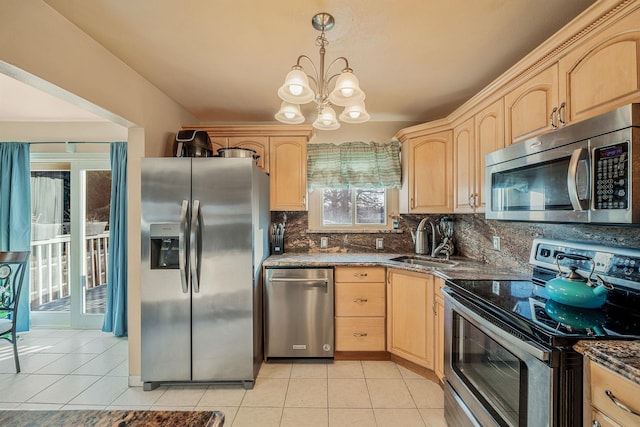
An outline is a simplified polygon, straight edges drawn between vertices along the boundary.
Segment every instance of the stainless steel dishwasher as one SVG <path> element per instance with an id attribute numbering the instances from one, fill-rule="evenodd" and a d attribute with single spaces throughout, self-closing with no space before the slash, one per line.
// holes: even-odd
<path id="1" fill-rule="evenodd" d="M 322 268 L 266 268 L 264 304 L 265 322 L 265 358 L 294 358 L 298 357 L 317 358 L 334 357 L 334 268 Z"/>

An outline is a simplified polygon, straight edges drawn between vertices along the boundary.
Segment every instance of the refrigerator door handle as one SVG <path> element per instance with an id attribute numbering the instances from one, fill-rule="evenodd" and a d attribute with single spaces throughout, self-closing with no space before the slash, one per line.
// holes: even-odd
<path id="1" fill-rule="evenodd" d="M 188 264 L 188 253 L 186 250 L 187 226 L 187 220 L 189 204 L 188 200 L 183 200 L 180 218 L 179 241 L 179 265 L 182 288 L 182 293 L 188 293 L 188 276 L 187 272 Z"/>
<path id="2" fill-rule="evenodd" d="M 190 256 L 191 260 L 190 264 L 191 274 L 191 280 L 193 292 L 198 293 L 199 291 L 199 255 L 198 251 L 200 244 L 200 232 L 199 228 L 200 204 L 199 200 L 194 200 L 191 215 L 191 225 L 190 230 L 191 234 L 190 249 Z"/>

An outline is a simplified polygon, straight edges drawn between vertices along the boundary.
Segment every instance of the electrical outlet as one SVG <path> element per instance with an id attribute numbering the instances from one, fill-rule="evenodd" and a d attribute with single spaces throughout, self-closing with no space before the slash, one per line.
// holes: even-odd
<path id="1" fill-rule="evenodd" d="M 375 246 L 377 250 L 381 250 L 384 249 L 383 242 L 383 238 L 376 238 L 376 246 Z"/>
<path id="2" fill-rule="evenodd" d="M 320 248 L 324 249 L 328 248 L 328 237 L 321 237 L 320 246 Z"/>
<path id="3" fill-rule="evenodd" d="M 501 247 L 500 242 L 500 237 L 498 236 L 493 236 L 493 245 L 492 249 L 496 251 L 500 251 Z"/>

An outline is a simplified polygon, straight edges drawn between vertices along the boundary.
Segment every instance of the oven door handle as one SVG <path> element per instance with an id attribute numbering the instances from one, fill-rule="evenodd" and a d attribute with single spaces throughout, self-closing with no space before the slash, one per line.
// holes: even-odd
<path id="1" fill-rule="evenodd" d="M 533 341 L 520 339 L 505 331 L 489 322 L 485 319 L 473 311 L 469 309 L 463 304 L 450 295 L 443 293 L 445 296 L 445 301 L 450 303 L 453 309 L 463 316 L 469 322 L 485 333 L 491 338 L 495 340 L 506 348 L 515 348 L 534 357 L 539 360 L 550 363 L 552 360 L 552 351 L 539 345 Z"/>

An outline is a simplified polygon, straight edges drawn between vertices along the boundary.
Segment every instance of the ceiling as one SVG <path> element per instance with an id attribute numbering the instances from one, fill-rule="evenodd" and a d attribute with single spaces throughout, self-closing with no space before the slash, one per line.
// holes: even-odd
<path id="1" fill-rule="evenodd" d="M 318 67 L 319 53 L 314 41 L 319 33 L 311 26 L 311 17 L 318 12 L 330 12 L 335 18 L 335 27 L 328 32 L 327 62 L 345 55 L 367 95 L 366 106 L 372 121 L 385 121 L 418 123 L 444 117 L 508 69 L 530 51 L 593 3 L 589 0 L 306 0 L 192 0 L 184 1 L 162 0 L 44 0 L 53 8 L 105 47 L 204 123 L 271 122 L 281 103 L 276 92 L 299 55 L 306 53 Z M 313 106 L 302 108 L 308 122 L 312 122 Z"/>

